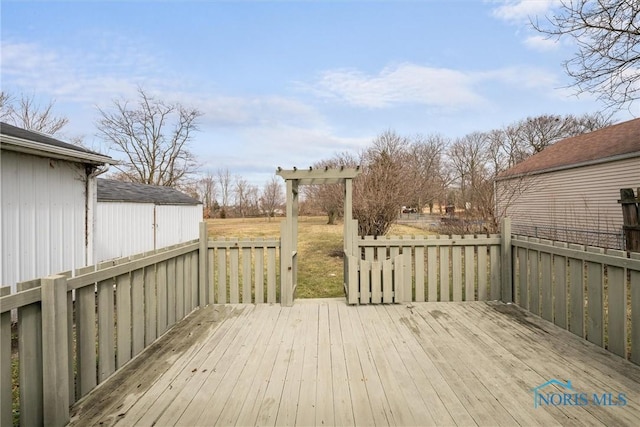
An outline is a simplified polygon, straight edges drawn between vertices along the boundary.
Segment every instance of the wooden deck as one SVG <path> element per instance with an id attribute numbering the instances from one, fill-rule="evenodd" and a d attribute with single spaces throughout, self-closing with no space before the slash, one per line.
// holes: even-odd
<path id="1" fill-rule="evenodd" d="M 341 300 L 298 300 L 291 309 L 276 304 L 211 306 L 198 310 L 72 408 L 72 425 L 325 425 L 640 425 L 640 368 L 516 307 L 495 302 L 426 303 L 368 306 L 348 306 Z M 567 391 L 555 384 L 540 390 L 560 398 L 565 392 L 579 405 L 534 407 L 534 388 L 552 379 L 571 382 L 573 390 Z M 623 392 L 626 406 L 601 406 L 592 401 L 593 394 L 612 393 L 611 403 L 620 402 L 618 394 Z"/>

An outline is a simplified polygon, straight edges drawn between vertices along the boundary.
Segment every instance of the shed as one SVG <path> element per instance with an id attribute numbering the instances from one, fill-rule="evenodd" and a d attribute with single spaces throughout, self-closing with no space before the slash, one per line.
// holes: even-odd
<path id="1" fill-rule="evenodd" d="M 110 157 L 73 145 L 38 132 L 30 131 L 5 123 L 0 123 L 0 200 L 1 246 L 0 277 L 2 285 L 12 285 L 16 283 L 89 265 L 94 262 L 94 222 L 96 183 L 96 176 L 104 171 L 103 166 L 113 162 Z"/>
<path id="2" fill-rule="evenodd" d="M 199 224 L 203 218 L 203 207 L 200 201 L 181 192 L 174 188 L 126 182 L 108 179 L 97 179 L 97 262 L 145 252 L 199 238 Z"/>
<path id="3" fill-rule="evenodd" d="M 555 240 L 605 247 L 622 249 L 622 212 L 619 202 L 621 188 L 640 188 L 640 119 L 634 119 L 585 134 L 565 139 L 560 141 L 502 173 L 496 181 L 496 216 L 511 216 L 514 233 Z"/>

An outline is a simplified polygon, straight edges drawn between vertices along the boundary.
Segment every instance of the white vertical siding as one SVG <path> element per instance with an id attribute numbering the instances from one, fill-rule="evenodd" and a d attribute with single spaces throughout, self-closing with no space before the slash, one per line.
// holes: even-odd
<path id="1" fill-rule="evenodd" d="M 96 234 L 95 245 L 97 257 L 97 262 L 136 254 L 195 239 L 199 237 L 199 224 L 202 220 L 202 205 L 156 205 L 149 203 L 112 202 L 102 201 L 97 203 Z"/>
<path id="2" fill-rule="evenodd" d="M 144 203 L 106 202 L 98 202 L 96 214 L 96 230 L 95 247 L 97 258 L 97 262 L 136 254 L 149 251 L 154 249 L 154 204 Z"/>
<path id="3" fill-rule="evenodd" d="M 14 285 L 15 283 L 78 268 L 86 265 L 86 229 L 85 224 L 86 194 L 86 175 L 84 165 L 60 160 L 56 160 L 19 153 L 3 151 L 1 160 L 2 212 L 2 235 L 1 276 L 2 284 Z"/>
<path id="4" fill-rule="evenodd" d="M 203 218 L 203 208 L 200 203 L 199 205 L 156 205 L 156 218 L 157 222 L 156 235 L 156 246 L 159 248 L 199 238 L 199 224 Z"/>
<path id="5" fill-rule="evenodd" d="M 514 224 L 522 224 L 533 226 L 564 227 L 606 232 L 619 232 L 622 225 L 622 211 L 617 201 L 620 197 L 620 188 L 640 188 L 640 157 L 535 175 L 519 179 L 514 179 L 496 182 L 497 214 L 510 216 Z M 514 195 L 513 189 L 519 190 L 518 194 Z"/>

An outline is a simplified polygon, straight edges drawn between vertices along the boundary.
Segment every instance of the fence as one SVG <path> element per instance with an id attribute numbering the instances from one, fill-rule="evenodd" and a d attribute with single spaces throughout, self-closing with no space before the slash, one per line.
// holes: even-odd
<path id="1" fill-rule="evenodd" d="M 450 236 L 386 237 L 375 239 L 369 236 L 357 241 L 361 257 L 353 256 L 349 258 L 349 271 L 358 273 L 348 280 L 356 284 L 355 294 L 350 294 L 350 302 L 355 299 L 359 304 L 400 302 L 407 301 L 482 301 L 490 299 L 501 299 L 500 235 L 476 236 L 472 235 L 458 236 Z"/>
<path id="2" fill-rule="evenodd" d="M 515 302 L 523 308 L 565 329 L 640 365 L 640 254 L 550 241 L 515 235 L 512 241 Z"/>
<path id="3" fill-rule="evenodd" d="M 514 234 L 556 241 L 606 248 L 623 250 L 625 246 L 625 237 L 623 231 L 600 231 L 575 228 L 539 225 L 519 224 L 513 223 L 512 228 Z"/>
<path id="4" fill-rule="evenodd" d="M 279 295 L 280 291 L 277 286 L 279 269 L 278 249 L 280 248 L 280 239 L 264 239 L 246 240 L 230 239 L 228 240 L 209 240 L 207 245 L 208 249 L 208 279 L 207 283 L 208 301 L 220 304 L 231 303 L 274 303 L 279 301 Z"/>
<path id="5" fill-rule="evenodd" d="M 511 300 L 511 287 L 502 285 L 511 282 L 511 253 L 504 248 L 510 248 L 510 221 L 504 220 L 502 234 L 446 236 L 390 237 L 375 238 L 370 236 L 359 238 L 355 235 L 351 236 L 353 253 L 345 255 L 345 287 L 350 304 L 359 304 L 419 301 L 469 301 L 493 299 Z"/>
<path id="6" fill-rule="evenodd" d="M 2 364 L 0 368 L 0 425 L 13 425 L 13 404 L 17 405 L 21 425 L 62 425 L 69 420 L 69 406 L 82 397 L 127 363 L 196 308 L 214 302 L 220 303 L 277 302 L 277 267 L 279 239 L 208 241 L 203 223 L 200 240 L 77 270 L 72 277 L 70 273 L 53 276 L 18 284 L 16 293 L 10 295 L 10 287 L 0 288 L 0 344 Z M 19 399 L 14 403 L 12 392 L 14 369 L 18 369 Z M 13 331 L 11 314 L 17 311 L 17 328 Z"/>

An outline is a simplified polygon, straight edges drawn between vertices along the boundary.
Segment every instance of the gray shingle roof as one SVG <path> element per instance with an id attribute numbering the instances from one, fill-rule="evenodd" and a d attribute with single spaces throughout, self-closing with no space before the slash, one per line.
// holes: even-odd
<path id="1" fill-rule="evenodd" d="M 97 181 L 97 200 L 100 202 L 123 202 L 146 203 L 165 204 L 188 205 L 196 205 L 201 203 L 198 200 L 179 191 L 174 188 L 126 182 L 99 178 Z"/>
<path id="2" fill-rule="evenodd" d="M 82 147 L 64 142 L 42 133 L 23 129 L 0 121 L 0 132 L 1 134 L 27 140 L 36 142 L 52 146 L 69 149 L 83 153 L 104 156 L 103 154 L 88 150 Z"/>

